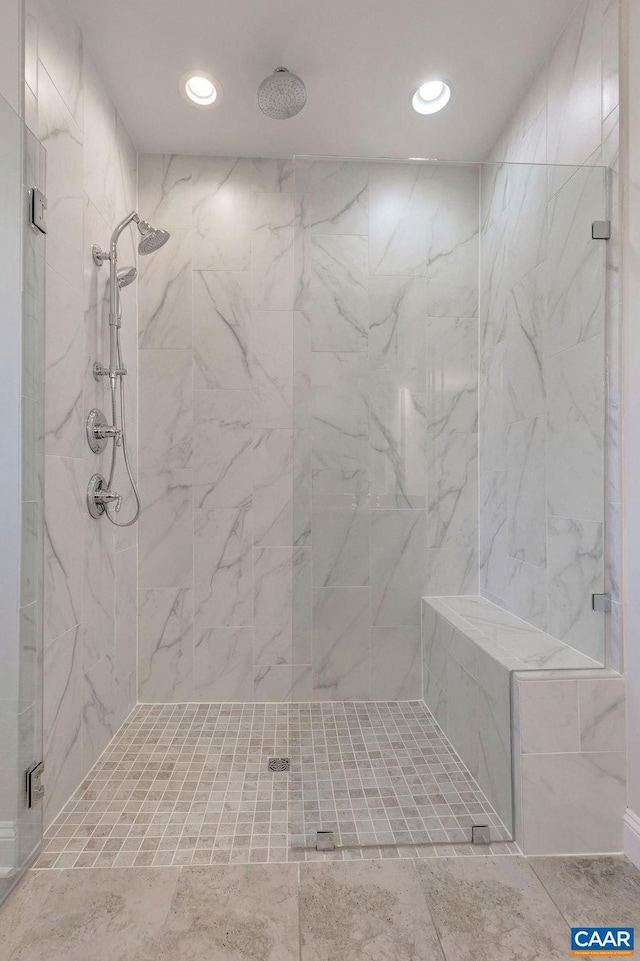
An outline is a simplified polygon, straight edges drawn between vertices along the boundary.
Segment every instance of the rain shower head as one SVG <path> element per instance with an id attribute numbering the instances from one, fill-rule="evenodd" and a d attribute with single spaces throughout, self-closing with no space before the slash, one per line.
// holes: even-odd
<path id="1" fill-rule="evenodd" d="M 126 287 L 132 283 L 137 278 L 137 271 L 135 267 L 124 267 L 118 269 L 116 276 L 119 289 Z"/>
<path id="2" fill-rule="evenodd" d="M 257 96 L 258 104 L 264 114 L 272 119 L 289 119 L 298 114 L 304 108 L 307 98 L 305 84 L 300 78 L 283 67 L 279 67 L 259 85 Z"/>
<path id="3" fill-rule="evenodd" d="M 139 243 L 138 250 L 141 255 L 147 255 L 153 253 L 165 244 L 169 240 L 170 234 L 167 230 L 152 227 L 147 221 L 140 220 L 137 225 L 142 238 Z"/>

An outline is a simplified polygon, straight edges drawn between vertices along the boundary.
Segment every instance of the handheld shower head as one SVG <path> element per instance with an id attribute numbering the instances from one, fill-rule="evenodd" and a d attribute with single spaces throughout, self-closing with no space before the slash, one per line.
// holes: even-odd
<path id="1" fill-rule="evenodd" d="M 153 253 L 166 243 L 169 239 L 170 235 L 167 230 L 152 227 L 148 222 L 141 220 L 137 224 L 141 237 L 138 248 L 138 252 L 142 255 L 147 255 Z"/>
<path id="2" fill-rule="evenodd" d="M 118 269 L 116 276 L 119 289 L 121 289 L 131 284 L 137 278 L 137 271 L 135 267 L 124 267 Z"/>

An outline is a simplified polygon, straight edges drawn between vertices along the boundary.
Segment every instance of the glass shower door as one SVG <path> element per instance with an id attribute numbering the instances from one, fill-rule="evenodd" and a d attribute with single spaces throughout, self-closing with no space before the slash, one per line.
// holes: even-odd
<path id="1" fill-rule="evenodd" d="M 295 161 L 294 492 L 293 644 L 294 692 L 290 729 L 291 763 L 289 802 L 293 846 L 316 847 L 319 832 L 329 832 L 337 845 L 469 843 L 473 826 L 489 824 L 493 841 L 510 838 L 513 824 L 510 702 L 512 671 L 544 667 L 524 646 L 555 652 L 558 667 L 596 666 L 604 661 L 604 619 L 591 611 L 591 594 L 606 590 L 604 538 L 606 244 L 592 237 L 591 222 L 607 219 L 607 177 L 604 168 L 511 164 L 422 163 L 299 158 Z M 429 662 L 421 640 L 421 597 L 480 597 L 520 619 L 526 641 L 517 649 L 465 659 L 452 641 L 439 664 Z"/>
<path id="2" fill-rule="evenodd" d="M 9 892 L 38 851 L 42 836 L 42 801 L 38 794 L 38 779 L 26 775 L 42 761 L 42 614 L 43 592 L 43 529 L 44 285 L 44 234 L 30 225 L 32 190 L 43 185 L 44 151 L 6 102 L 0 97 L 0 289 L 2 345 L 0 360 L 0 430 L 3 440 L 0 486 L 2 509 L 0 545 L 0 900 Z"/>

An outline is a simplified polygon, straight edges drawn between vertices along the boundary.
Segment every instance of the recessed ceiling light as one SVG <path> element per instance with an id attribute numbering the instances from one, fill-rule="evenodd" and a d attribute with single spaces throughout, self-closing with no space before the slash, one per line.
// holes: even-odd
<path id="1" fill-rule="evenodd" d="M 183 96 L 189 102 L 200 107 L 209 107 L 217 106 L 221 99 L 222 93 L 222 88 L 220 84 L 213 76 L 206 72 L 198 70 L 193 70 L 183 74 L 180 80 L 180 89 Z"/>
<path id="2" fill-rule="evenodd" d="M 423 83 L 415 92 L 412 99 L 413 110 L 421 114 L 432 114 L 437 112 L 448 104 L 451 94 L 451 90 L 448 84 L 441 80 L 433 80 Z"/>

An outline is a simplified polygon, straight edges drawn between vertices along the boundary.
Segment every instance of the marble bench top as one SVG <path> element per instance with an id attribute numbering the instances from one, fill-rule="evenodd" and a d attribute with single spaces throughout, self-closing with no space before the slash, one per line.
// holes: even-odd
<path id="1" fill-rule="evenodd" d="M 452 596 L 448 597 L 424 597 L 423 601 L 481 648 L 510 670 L 531 671 L 566 669 L 602 669 L 602 664 L 578 651 L 480 596 Z"/>

